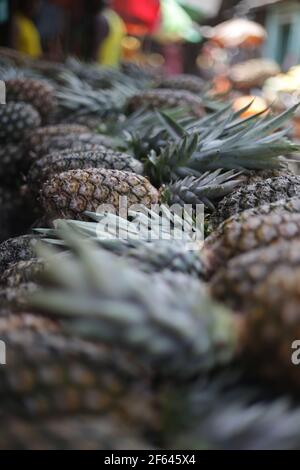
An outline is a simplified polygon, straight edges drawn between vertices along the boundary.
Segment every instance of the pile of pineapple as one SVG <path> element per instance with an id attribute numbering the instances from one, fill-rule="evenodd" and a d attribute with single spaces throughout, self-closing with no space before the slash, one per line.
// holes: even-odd
<path id="1" fill-rule="evenodd" d="M 1 413 L 0 448 L 109 449 L 300 449 L 300 407 L 297 399 L 300 386 L 300 369 L 292 360 L 294 340 L 300 340 L 300 178 L 289 169 L 289 156 L 300 150 L 288 138 L 288 121 L 298 106 L 278 115 L 262 113 L 242 119 L 246 108 L 234 113 L 230 103 L 212 101 L 205 85 L 198 77 L 181 76 L 168 79 L 127 64 L 115 71 L 70 59 L 64 64 L 22 61 L 3 52 L 0 56 L 0 78 L 6 82 L 7 104 L 0 106 L 0 277 L 0 338 L 7 345 L 7 366 L 0 366 L 0 393 Z M 188 250 L 189 237 L 180 240 L 135 239 L 133 222 L 137 222 L 147 231 L 148 220 L 134 213 L 128 222 L 118 213 L 120 200 L 125 195 L 129 204 L 141 204 L 150 211 L 154 204 L 205 205 L 205 241 L 198 251 Z M 99 236 L 98 224 L 102 216 L 97 209 L 104 203 L 116 208 L 111 220 L 123 224 L 129 235 L 126 240 Z"/>

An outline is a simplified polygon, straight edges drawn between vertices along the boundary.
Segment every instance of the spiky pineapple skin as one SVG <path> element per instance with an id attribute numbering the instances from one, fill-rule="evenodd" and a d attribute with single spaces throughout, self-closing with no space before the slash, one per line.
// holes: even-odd
<path id="1" fill-rule="evenodd" d="M 18 102 L 10 102 L 4 105 L 0 105 L 0 141 L 5 142 L 19 142 L 26 138 L 27 133 L 33 129 L 37 128 L 41 123 L 41 119 L 39 113 L 29 104 Z"/>
<path id="2" fill-rule="evenodd" d="M 29 282 L 27 283 L 21 283 L 15 287 L 10 287 L 6 285 L 0 285 L 0 305 L 4 310 L 6 316 L 8 312 L 19 312 L 30 311 L 31 306 L 30 303 L 30 298 L 38 291 L 39 287 L 35 282 Z"/>
<path id="3" fill-rule="evenodd" d="M 203 80 L 195 75 L 187 74 L 180 74 L 173 77 L 167 77 L 157 82 L 156 87 L 159 88 L 163 88 L 181 90 L 185 90 L 193 93 L 198 94 L 202 92 L 204 87 L 204 83 Z"/>
<path id="4" fill-rule="evenodd" d="M 212 277 L 211 284 L 211 290 L 214 296 L 220 300 L 225 301 L 233 307 L 241 311 L 250 311 L 258 307 L 263 311 L 268 312 L 264 307 L 264 304 L 276 310 L 278 308 L 284 310 L 285 306 L 293 306 L 293 300 L 299 295 L 298 288 L 293 293 L 289 292 L 289 285 L 296 285 L 296 277 L 300 259 L 300 243 L 298 239 L 290 241 L 281 240 L 268 247 L 259 248 L 232 258 L 229 262 Z M 279 290 L 273 289 L 270 280 L 272 276 L 277 276 L 282 275 L 282 284 Z"/>
<path id="5" fill-rule="evenodd" d="M 223 198 L 218 204 L 216 211 L 209 217 L 209 223 L 212 229 L 214 229 L 226 219 L 240 212 L 277 201 L 281 199 L 285 199 L 300 195 L 300 177 L 296 175 L 289 175 L 285 176 L 267 179 L 248 186 L 246 185 L 239 188 Z"/>
<path id="6" fill-rule="evenodd" d="M 240 217 L 229 219 L 222 224 L 205 240 L 202 252 L 207 275 L 210 275 L 232 258 L 241 254 L 246 253 L 257 248 L 268 247 L 280 240 L 292 240 L 300 237 L 300 213 L 287 213 L 287 212 L 256 215 L 248 215 L 246 210 Z M 300 209 L 300 200 L 298 200 L 299 206 Z"/>
<path id="7" fill-rule="evenodd" d="M 268 381 L 273 381 L 280 388 L 298 392 L 300 388 L 300 379 L 299 368 L 292 363 L 293 341 L 299 338 L 300 330 L 299 304 L 300 300 L 299 284 L 300 280 L 300 239 L 291 241 L 281 240 L 266 248 L 260 248 L 234 258 L 211 279 L 211 292 L 218 300 L 222 301 L 244 315 L 240 338 L 240 352 L 243 363 L 256 376 Z"/>
<path id="8" fill-rule="evenodd" d="M 156 448 L 152 445 L 129 426 L 114 417 L 95 417 L 83 415 L 77 415 L 76 417 L 52 418 L 36 422 L 26 420 L 13 416 L 2 416 L 2 431 L 0 431 L 0 446 L 1 450 L 114 450 L 148 450 Z"/>
<path id="9" fill-rule="evenodd" d="M 182 90 L 157 89 L 153 90 L 149 90 L 143 91 L 135 95 L 129 100 L 128 104 L 129 110 L 135 110 L 144 107 L 150 107 L 159 109 L 164 108 L 170 108 L 179 107 L 188 108 L 194 115 L 201 117 L 204 113 L 202 100 L 194 94 L 188 91 Z"/>
<path id="10" fill-rule="evenodd" d="M 144 423 L 150 426 L 156 424 L 156 416 L 150 378 L 146 369 L 143 369 L 127 355 L 113 348 L 108 348 L 100 344 L 96 345 L 86 341 L 75 338 L 69 338 L 64 335 L 46 330 L 39 332 L 25 329 L 2 333 L 2 337 L 7 346 L 7 362 L 11 366 L 0 370 L 1 381 L 0 392 L 2 408 L 16 416 L 36 418 L 75 415 L 82 413 L 89 415 L 106 415 L 112 413 L 142 427 Z M 143 397 L 142 402 L 137 400 L 138 396 Z"/>
<path id="11" fill-rule="evenodd" d="M 32 132 L 27 136 L 26 143 L 28 148 L 31 148 L 35 146 L 40 145 L 47 139 L 54 137 L 60 137 L 58 136 L 66 137 L 70 134 L 74 135 L 75 134 L 81 134 L 88 133 L 89 129 L 86 126 L 74 124 L 59 124 L 57 125 L 52 125 L 44 126 Z"/>
<path id="12" fill-rule="evenodd" d="M 40 276 L 44 269 L 45 261 L 34 258 L 24 261 L 19 261 L 14 264 L 10 265 L 3 273 L 1 277 L 1 284 L 6 286 L 9 288 L 15 288 L 22 284 L 33 282 L 39 279 Z"/>
<path id="13" fill-rule="evenodd" d="M 18 144 L 12 143 L 8 143 L 0 146 L 0 183 L 6 185 L 12 186 L 16 186 L 21 180 L 21 176 L 23 165 L 23 161 L 25 149 L 22 143 Z"/>
<path id="14" fill-rule="evenodd" d="M 47 83 L 45 81 L 27 78 L 17 78 L 9 80 L 5 81 L 6 89 L 7 102 L 13 101 L 16 102 L 23 102 L 31 104 L 38 111 L 41 116 L 44 123 L 50 115 L 55 109 L 57 105 L 55 97 L 55 91 L 53 87 Z"/>
<path id="15" fill-rule="evenodd" d="M 94 169 L 88 169 L 86 170 L 71 170 L 55 176 L 44 184 L 40 192 L 40 199 L 46 214 L 51 217 L 55 217 L 84 219 L 84 211 L 89 211 L 96 212 L 100 205 L 104 204 L 111 205 L 117 212 L 119 209 L 120 196 L 126 196 L 128 207 L 133 204 L 142 204 L 149 208 L 152 204 L 157 204 L 159 200 L 159 193 L 150 183 L 147 179 L 140 175 L 116 170 Z"/>
<path id="16" fill-rule="evenodd" d="M 105 136 L 99 134 L 85 133 L 72 133 L 72 134 L 44 137 L 41 142 L 33 143 L 28 145 L 29 155 L 31 161 L 37 160 L 37 159 L 52 153 L 69 149 L 77 152 L 82 151 L 96 150 L 100 147 L 104 146 L 108 148 L 112 147 L 111 139 Z"/>
<path id="17" fill-rule="evenodd" d="M 112 169 L 132 172 L 139 174 L 143 174 L 143 164 L 130 155 L 108 149 L 105 147 L 99 147 L 97 151 L 79 152 L 73 152 L 68 150 L 51 154 L 40 159 L 33 163 L 28 174 L 28 182 L 31 189 L 37 191 L 46 180 L 57 174 L 71 170 L 95 168 L 99 168 Z"/>
<path id="18" fill-rule="evenodd" d="M 11 265 L 16 263 L 20 261 L 27 261 L 35 257 L 35 246 L 37 242 L 38 237 L 31 235 L 25 235 L 18 237 L 9 239 L 0 244 L 0 275 Z"/>

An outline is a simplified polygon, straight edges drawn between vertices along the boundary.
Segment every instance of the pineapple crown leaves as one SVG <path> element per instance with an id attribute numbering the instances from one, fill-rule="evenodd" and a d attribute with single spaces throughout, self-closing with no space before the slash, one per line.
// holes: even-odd
<path id="1" fill-rule="evenodd" d="M 195 127 L 187 129 L 174 122 L 170 116 L 166 117 L 163 113 L 160 113 L 160 121 L 165 123 L 165 127 L 173 138 L 176 136 L 176 142 L 162 149 L 161 154 L 153 158 L 153 154 L 149 157 L 152 164 L 150 174 L 153 179 L 155 170 L 158 178 L 166 182 L 176 175 L 181 177 L 187 174 L 186 167 L 196 176 L 199 172 L 221 168 L 228 169 L 259 169 L 280 168 L 286 160 L 282 155 L 299 150 L 299 146 L 292 143 L 286 137 L 288 130 L 283 130 L 276 132 L 296 111 L 298 104 L 297 104 L 275 117 L 267 115 L 261 118 L 261 113 L 236 122 L 237 113 L 229 112 L 213 129 L 210 125 L 207 130 L 201 131 L 201 122 Z M 191 140 L 193 136 L 197 136 L 197 143 L 195 148 L 185 154 L 184 159 L 182 152 L 186 150 L 186 142 Z"/>
<path id="2" fill-rule="evenodd" d="M 171 399 L 167 396 L 172 407 L 176 407 L 176 414 L 180 419 L 179 424 L 175 430 L 176 434 L 172 436 L 172 444 L 179 448 L 197 449 L 202 448 L 229 450 L 280 449 L 284 450 L 298 449 L 300 442 L 299 424 L 300 420 L 300 406 L 294 406 L 289 397 L 276 398 L 270 401 L 269 392 L 249 385 L 242 384 L 242 374 L 238 377 L 237 371 L 229 371 L 220 372 L 214 379 L 196 382 L 187 390 L 182 387 L 175 391 Z M 174 424 L 174 409 L 171 408 L 166 428 L 166 436 L 168 439 L 168 428 Z"/>
<path id="3" fill-rule="evenodd" d="M 155 244 L 156 247 L 162 243 L 170 245 L 179 244 L 182 252 L 186 251 L 188 244 L 193 242 L 192 234 L 193 232 L 193 221 L 188 219 L 188 214 L 185 214 L 184 220 L 175 213 L 171 212 L 166 206 L 160 205 L 160 214 L 144 207 L 144 212 L 129 211 L 129 218 L 128 220 L 112 213 L 101 213 L 85 212 L 85 215 L 94 221 L 63 220 L 58 219 L 53 222 L 54 229 L 35 229 L 35 231 L 44 237 L 43 240 L 53 244 L 61 245 L 65 245 L 64 240 L 60 238 L 60 226 L 68 226 L 70 230 L 83 240 L 88 239 L 94 241 L 104 249 L 121 254 L 125 254 L 131 249 L 145 246 L 147 244 Z M 170 227 L 175 233 L 180 230 L 181 240 L 170 237 Z"/>
<path id="4" fill-rule="evenodd" d="M 216 366 L 230 361 L 234 352 L 236 343 L 234 320 L 227 310 L 212 301 L 199 283 L 188 276 L 174 273 L 170 276 L 157 275 L 151 276 L 129 266 L 127 262 L 103 251 L 92 244 L 85 243 L 67 228 L 60 226 L 61 236 L 72 251 L 72 255 L 63 259 L 55 256 L 56 250 L 49 246 L 39 247 L 38 254 L 47 261 L 46 271 L 53 287 L 53 280 L 58 288 L 49 287 L 35 294 L 32 301 L 34 306 L 57 315 L 63 319 L 66 330 L 81 336 L 120 346 L 138 355 L 141 360 L 151 363 L 158 374 L 185 378 L 210 370 Z M 187 287 L 190 295 L 186 296 Z"/>
<path id="5" fill-rule="evenodd" d="M 183 179 L 179 179 L 167 186 L 162 195 L 163 199 L 169 203 L 179 202 L 189 204 L 198 204 L 202 203 L 210 209 L 214 210 L 213 200 L 217 200 L 232 192 L 234 188 L 235 188 L 241 184 L 242 180 L 236 178 L 243 173 L 232 170 L 222 173 L 221 169 L 211 172 L 206 172 L 199 177 L 188 176 Z"/>

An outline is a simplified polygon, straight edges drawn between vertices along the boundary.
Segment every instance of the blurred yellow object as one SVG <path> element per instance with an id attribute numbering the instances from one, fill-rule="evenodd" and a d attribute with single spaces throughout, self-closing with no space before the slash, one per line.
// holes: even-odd
<path id="1" fill-rule="evenodd" d="M 263 98 L 256 96 L 246 95 L 248 96 L 242 96 L 238 98 L 235 99 L 233 103 L 233 109 L 234 111 L 238 111 L 240 110 L 252 102 L 251 106 L 241 115 L 242 118 L 246 118 L 263 111 L 268 112 L 268 108 L 267 104 Z"/>
<path id="2" fill-rule="evenodd" d="M 114 11 L 110 9 L 106 9 L 103 13 L 108 23 L 109 28 L 109 32 L 107 38 L 103 42 L 100 47 L 98 52 L 98 56 L 97 61 L 102 65 L 114 67 L 118 66 L 121 59 L 122 51 L 122 42 L 126 33 L 126 28 L 125 24 L 119 15 Z"/>
<path id="3" fill-rule="evenodd" d="M 16 24 L 17 32 L 16 45 L 16 49 L 20 52 L 25 54 L 33 58 L 37 58 L 42 55 L 42 51 L 39 32 L 31 20 L 20 13 L 16 13 Z"/>

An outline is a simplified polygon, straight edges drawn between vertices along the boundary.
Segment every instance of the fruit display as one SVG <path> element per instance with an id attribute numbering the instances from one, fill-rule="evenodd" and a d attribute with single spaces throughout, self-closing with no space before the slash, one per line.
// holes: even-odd
<path id="1" fill-rule="evenodd" d="M 232 82 L 234 87 L 238 89 L 250 89 L 254 87 L 259 87 L 263 85 L 266 80 L 279 74 L 280 73 L 280 69 L 277 63 L 271 60 L 263 59 L 250 59 L 252 60 L 245 61 L 232 66 L 230 70 L 229 77 Z"/>
<path id="2" fill-rule="evenodd" d="M 6 346 L 6 365 L 0 356 L 0 449 L 280 449 L 300 449 L 300 370 L 293 356 L 300 333 L 300 179 L 290 163 L 300 148 L 290 139 L 289 124 L 297 112 L 298 104 L 279 112 L 247 97 L 231 103 L 210 94 L 208 83 L 195 76 L 162 77 L 147 69 L 125 65 L 115 70 L 69 58 L 62 64 L 25 60 L 4 50 L 0 58 L 0 78 L 7 83 L 8 101 L 0 107 L 0 342 Z M 260 83 L 267 71 L 254 68 L 242 82 Z"/>

